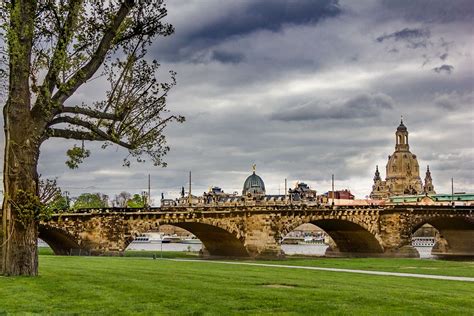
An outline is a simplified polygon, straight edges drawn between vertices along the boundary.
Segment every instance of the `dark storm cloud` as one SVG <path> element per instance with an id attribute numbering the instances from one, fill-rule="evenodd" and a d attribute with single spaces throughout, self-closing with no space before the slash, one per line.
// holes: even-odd
<path id="1" fill-rule="evenodd" d="M 158 50 L 162 57 L 174 61 L 186 59 L 200 51 L 203 51 L 221 42 L 226 41 L 234 37 L 244 36 L 259 31 L 279 31 L 286 25 L 301 25 L 317 23 L 322 19 L 339 15 L 342 11 L 338 0 L 320 0 L 316 1 L 310 0 L 275 0 L 271 1 L 263 0 L 253 0 L 251 1 L 241 1 L 234 3 L 235 7 L 222 6 L 223 10 L 220 15 L 209 23 L 201 23 L 196 25 L 193 21 L 189 21 L 191 26 L 182 25 L 185 30 L 180 31 L 179 26 L 174 37 L 167 41 Z M 216 60 L 227 62 L 228 58 L 219 59 L 224 52 L 218 52 L 213 54 Z M 231 58 L 229 62 L 236 62 L 236 58 Z"/>
<path id="2" fill-rule="evenodd" d="M 245 58 L 243 54 L 239 53 L 225 52 L 227 51 L 218 50 L 214 50 L 212 53 L 212 59 L 223 63 L 237 63 L 241 62 Z"/>
<path id="3" fill-rule="evenodd" d="M 439 73 L 451 74 L 454 69 L 455 68 L 451 65 L 443 64 L 442 66 L 436 67 L 432 69 L 434 72 Z"/>
<path id="4" fill-rule="evenodd" d="M 387 13 L 395 17 L 403 17 L 409 21 L 436 23 L 446 23 L 460 21 L 472 21 L 474 14 L 474 0 L 452 0 L 448 1 L 444 0 L 391 0 L 382 0 L 381 4 L 387 9 Z"/>
<path id="5" fill-rule="evenodd" d="M 404 29 L 389 34 L 385 34 L 380 36 L 375 39 L 380 43 L 386 40 L 402 41 L 406 43 L 407 47 L 415 49 L 421 47 L 426 47 L 428 43 L 430 36 L 430 31 L 426 29 L 416 29 L 404 28 Z"/>
<path id="6" fill-rule="evenodd" d="M 361 94 L 339 103 L 337 102 L 325 106 L 310 104 L 282 111 L 272 114 L 271 119 L 283 121 L 298 121 L 315 120 L 334 119 L 338 120 L 342 119 L 367 118 L 380 116 L 384 110 L 391 109 L 393 108 L 394 102 L 391 97 L 383 94 Z"/>
<path id="7" fill-rule="evenodd" d="M 252 1 L 244 1 L 242 7 L 236 12 L 228 12 L 215 22 L 190 34 L 195 40 L 213 41 L 227 39 L 233 36 L 245 35 L 260 30 L 279 31 L 283 25 L 290 24 L 294 24 L 298 25 L 318 22 L 322 18 L 335 16 L 341 13 L 341 9 L 337 0 L 321 0 L 317 1 L 309 0 L 294 0 L 292 1 L 280 0 L 269 1 L 265 0 L 256 0 Z"/>

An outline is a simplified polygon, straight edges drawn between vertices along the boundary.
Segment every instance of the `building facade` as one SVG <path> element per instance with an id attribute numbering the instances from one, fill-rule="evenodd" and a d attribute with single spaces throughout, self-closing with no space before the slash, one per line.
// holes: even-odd
<path id="1" fill-rule="evenodd" d="M 383 181 L 377 166 L 375 171 L 374 182 L 370 196 L 371 199 L 386 199 L 392 196 L 406 195 L 435 194 L 434 187 L 432 182 L 431 173 L 428 165 L 424 185 L 420 177 L 419 166 L 416 155 L 410 152 L 408 140 L 408 131 L 402 120 L 395 133 L 396 139 L 395 151 L 392 155 L 388 156 L 388 161 L 386 167 L 386 177 Z"/>

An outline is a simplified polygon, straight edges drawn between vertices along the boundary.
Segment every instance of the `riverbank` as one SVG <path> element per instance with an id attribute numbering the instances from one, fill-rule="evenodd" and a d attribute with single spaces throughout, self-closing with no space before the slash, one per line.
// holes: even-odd
<path id="1" fill-rule="evenodd" d="M 364 275 L 334 272 L 268 268 L 269 267 L 211 264 L 207 262 L 181 262 L 128 257 L 73 257 L 40 255 L 40 276 L 36 278 L 0 278 L 0 313 L 81 314 L 115 314 L 119 315 L 140 314 L 284 314 L 414 314 L 428 315 L 472 314 L 474 310 L 472 296 L 474 285 L 468 282 L 416 279 L 386 276 Z M 332 265 L 338 262 L 342 265 L 356 268 L 388 265 L 391 260 L 391 266 L 407 267 L 408 263 L 421 269 L 434 262 L 444 274 L 448 271 L 472 271 L 473 267 L 471 263 L 407 259 L 323 259 L 315 260 L 289 259 L 284 264 L 299 264 L 310 261 Z"/>

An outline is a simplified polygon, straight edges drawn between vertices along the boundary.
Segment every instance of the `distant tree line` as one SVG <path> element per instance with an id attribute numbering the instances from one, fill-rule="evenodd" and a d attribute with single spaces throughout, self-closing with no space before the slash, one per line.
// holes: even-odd
<path id="1" fill-rule="evenodd" d="M 134 194 L 124 191 L 121 192 L 112 199 L 108 195 L 100 193 L 83 193 L 76 197 L 71 197 L 67 191 L 63 191 L 58 187 L 56 179 L 40 179 L 40 196 L 41 202 L 45 204 L 51 212 L 64 212 L 73 211 L 77 209 L 88 208 L 122 207 L 138 208 L 146 206 L 150 204 L 146 192 L 139 194 Z"/>

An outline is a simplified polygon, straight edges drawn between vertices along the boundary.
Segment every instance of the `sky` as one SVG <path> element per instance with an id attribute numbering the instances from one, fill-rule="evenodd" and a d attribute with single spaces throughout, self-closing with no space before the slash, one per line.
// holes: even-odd
<path id="1" fill-rule="evenodd" d="M 383 178 L 387 157 L 394 152 L 396 130 L 402 115 L 409 132 L 410 151 L 417 155 L 422 179 L 429 164 L 437 193 L 451 193 L 451 177 L 456 191 L 474 192 L 474 67 L 473 63 L 474 1 L 456 0 L 368 0 L 364 1 L 310 0 L 174 0 L 168 2 L 168 21 L 177 29 L 172 36 L 156 39 L 149 51 L 149 56 L 161 62 L 160 80 L 167 81 L 167 70 L 177 71 L 177 84 L 169 95 L 168 106 L 172 113 L 185 115 L 186 123 L 169 126 L 165 132 L 171 150 L 166 159 L 167 168 L 154 167 L 149 163 L 121 166 L 127 151 L 117 147 L 100 150 L 100 144 L 85 143 L 92 155 L 76 170 L 67 169 L 65 151 L 75 143 L 63 140 L 50 140 L 43 144 L 38 170 L 44 178 L 57 178 L 59 185 L 73 197 L 85 192 L 102 192 L 112 197 L 122 191 L 136 193 L 146 190 L 150 173 L 152 198 L 158 203 L 162 192 L 169 198 L 177 197 L 182 185 L 187 188 L 188 174 L 192 170 L 193 194 L 201 194 L 212 186 L 219 186 L 226 192 L 239 192 L 254 163 L 270 194 L 284 193 L 284 178 L 292 186 L 298 181 L 307 183 L 321 194 L 331 189 L 331 174 L 335 174 L 335 189 L 348 189 L 360 199 L 370 194 L 376 164 L 381 168 Z M 68 102 L 92 102 L 106 90 L 106 83 L 98 79 L 78 91 Z"/>

